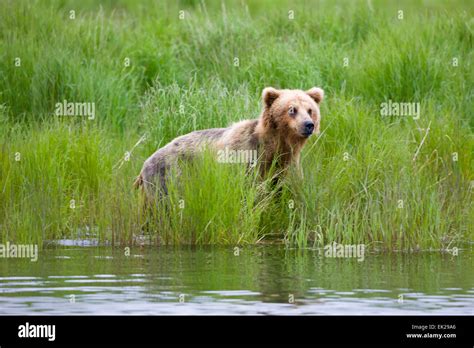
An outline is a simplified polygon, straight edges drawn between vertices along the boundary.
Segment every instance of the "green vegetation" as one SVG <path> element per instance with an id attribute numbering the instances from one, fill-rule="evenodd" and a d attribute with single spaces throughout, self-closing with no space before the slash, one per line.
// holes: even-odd
<path id="1" fill-rule="evenodd" d="M 331 243 L 364 243 L 381 250 L 449 248 L 474 239 L 474 188 L 470 185 L 474 178 L 474 68 L 474 38 L 473 3 L 468 1 L 433 2 L 323 1 L 178 1 L 10 1 L 0 2 L 0 241 L 41 243 L 45 240 L 94 236 L 120 244 L 130 244 L 143 232 L 154 242 L 177 244 L 227 244 L 286 241 L 290 246 L 309 247 Z M 169 201 L 148 222 L 141 212 L 140 194 L 131 187 L 147 156 L 172 139 L 195 129 L 222 127 L 241 119 L 256 118 L 261 110 L 260 93 L 265 86 L 306 89 L 319 85 L 327 92 L 322 108 L 322 135 L 311 139 L 303 151 L 304 181 L 290 174 L 278 194 L 237 165 L 223 165 L 206 158 L 186 172 L 181 187 L 172 186 Z M 56 102 L 95 102 L 95 119 L 54 115 Z M 390 101 L 402 103 L 416 102 L 421 104 L 420 119 L 380 115 L 381 103 Z M 294 20 L 289 19 L 289 11 L 294 11 Z"/>

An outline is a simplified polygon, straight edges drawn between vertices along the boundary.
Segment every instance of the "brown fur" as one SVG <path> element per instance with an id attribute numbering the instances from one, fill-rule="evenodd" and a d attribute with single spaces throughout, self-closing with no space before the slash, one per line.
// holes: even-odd
<path id="1" fill-rule="evenodd" d="M 304 134 L 305 122 L 314 124 L 314 133 L 319 133 L 320 116 L 319 105 L 324 96 L 323 90 L 315 87 L 305 92 L 300 90 L 278 90 L 270 87 L 264 89 L 262 94 L 263 104 L 263 109 L 258 119 L 241 121 L 227 128 L 217 128 L 197 131 L 178 137 L 157 151 L 146 160 L 140 174 L 135 181 L 134 186 L 143 188 L 149 198 L 156 194 L 157 188 L 166 193 L 166 176 L 168 171 L 177 164 L 179 158 L 191 158 L 206 147 L 216 150 L 227 148 L 231 150 L 257 150 L 258 154 L 261 173 L 265 175 L 275 159 L 279 170 L 283 170 L 293 163 L 299 165 L 300 152 L 307 140 L 308 136 Z M 311 115 L 307 111 L 311 109 Z"/>

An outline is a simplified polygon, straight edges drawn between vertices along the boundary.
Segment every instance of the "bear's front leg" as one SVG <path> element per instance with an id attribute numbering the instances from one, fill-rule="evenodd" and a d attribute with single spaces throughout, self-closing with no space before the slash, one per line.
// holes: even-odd
<path id="1" fill-rule="evenodd" d="M 304 174 L 303 169 L 300 162 L 300 155 L 298 154 L 296 155 L 295 155 L 293 159 L 293 163 L 297 174 L 299 179 L 300 178 L 302 181 L 304 178 Z"/>

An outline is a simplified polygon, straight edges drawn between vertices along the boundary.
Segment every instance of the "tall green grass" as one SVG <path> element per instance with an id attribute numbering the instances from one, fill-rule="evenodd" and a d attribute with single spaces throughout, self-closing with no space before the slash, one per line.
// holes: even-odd
<path id="1" fill-rule="evenodd" d="M 446 249 L 473 240 L 474 223 L 473 186 L 474 175 L 473 58 L 474 33 L 473 6 L 469 1 L 336 2 L 318 1 L 183 1 L 179 2 L 91 1 L 3 1 L 0 6 L 0 241 L 41 242 L 52 239 L 97 237 L 118 244 L 132 244 L 144 235 L 159 244 L 232 244 L 280 242 L 299 247 L 319 246 L 335 241 L 342 243 L 365 243 L 382 250 Z M 241 119 L 257 117 L 261 109 L 260 90 L 267 86 L 307 89 L 319 85 L 327 92 L 322 107 L 322 135 L 311 139 L 303 151 L 304 181 L 290 172 L 278 190 L 248 174 L 242 166 L 217 164 L 208 156 L 187 168 L 178 182 L 172 182 L 169 199 L 158 206 L 154 217 L 142 215 L 140 194 L 131 185 L 146 157 L 175 137 L 197 129 L 225 126 Z M 54 116 L 54 104 L 63 100 L 96 103 L 96 118 Z M 381 102 L 421 102 L 421 118 L 380 116 Z M 288 19 L 288 11 L 294 11 L 294 20 Z M 75 10 L 75 19 L 70 19 L 70 10 Z M 21 58 L 21 66 L 15 66 L 16 58 Z"/>

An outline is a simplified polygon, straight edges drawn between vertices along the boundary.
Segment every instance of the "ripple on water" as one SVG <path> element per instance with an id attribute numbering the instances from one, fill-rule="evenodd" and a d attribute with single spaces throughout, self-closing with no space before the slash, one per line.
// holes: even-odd
<path id="1" fill-rule="evenodd" d="M 392 290 L 380 289 L 355 289 L 352 291 L 357 292 L 359 292 L 367 294 L 382 293 L 390 293 L 394 292 Z"/>
<path id="2" fill-rule="evenodd" d="M 93 277 L 100 278 L 114 278 L 118 276 L 111 274 L 96 274 L 94 275 L 93 276 Z"/>
<path id="3" fill-rule="evenodd" d="M 211 290 L 207 291 L 202 291 L 202 293 L 209 294 L 213 294 L 223 296 L 256 296 L 261 295 L 261 293 L 248 290 Z"/>
<path id="4" fill-rule="evenodd" d="M 25 277 L 17 276 L 13 276 L 11 277 L 0 277 L 0 281 L 7 280 L 30 280 L 41 279 L 41 277 Z"/>

